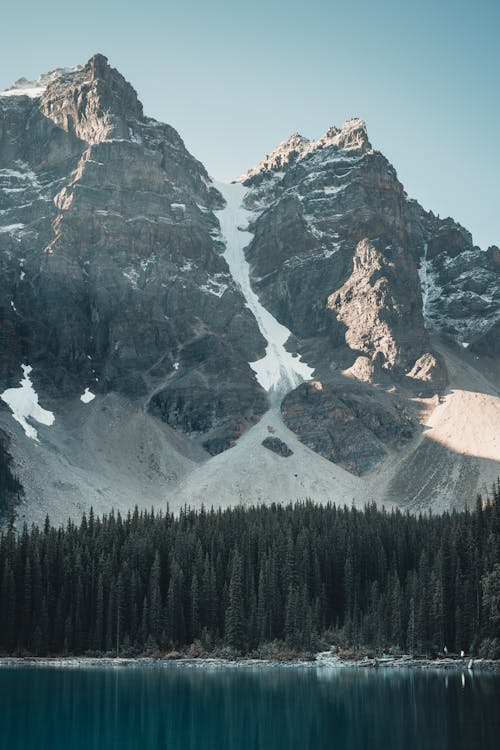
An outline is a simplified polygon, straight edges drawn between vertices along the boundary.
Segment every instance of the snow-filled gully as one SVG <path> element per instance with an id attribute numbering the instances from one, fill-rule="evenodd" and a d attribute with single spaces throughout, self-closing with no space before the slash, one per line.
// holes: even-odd
<path id="1" fill-rule="evenodd" d="M 28 418 L 34 420 L 41 424 L 49 426 L 54 423 L 55 418 L 53 413 L 42 408 L 38 402 L 38 396 L 29 377 L 32 370 L 31 366 L 22 364 L 23 378 L 20 382 L 19 387 L 8 389 L 1 393 L 0 397 L 11 409 L 13 418 L 21 425 L 26 435 L 33 440 L 38 441 L 38 435 L 37 430 L 28 422 Z"/>
<path id="2" fill-rule="evenodd" d="M 262 306 L 256 294 L 251 288 L 249 263 L 245 259 L 244 250 L 250 242 L 253 235 L 247 229 L 250 212 L 243 207 L 243 201 L 248 189 L 239 183 L 226 184 L 216 183 L 216 187 L 226 200 L 226 206 L 217 213 L 223 238 L 226 244 L 225 257 L 234 280 L 239 287 L 258 324 L 260 331 L 267 342 L 266 353 L 262 359 L 249 363 L 256 374 L 257 379 L 264 389 L 276 397 L 282 397 L 303 381 L 311 379 L 313 370 L 296 355 L 292 354 L 285 349 L 285 344 L 290 335 L 290 331 L 276 320 L 269 311 Z"/>
<path id="3" fill-rule="evenodd" d="M 428 243 L 424 242 L 424 253 L 418 269 L 418 274 L 420 282 L 422 301 L 422 312 L 426 325 L 431 325 L 432 321 L 430 314 L 431 305 L 440 297 L 441 290 L 436 283 L 431 261 L 428 258 Z"/>

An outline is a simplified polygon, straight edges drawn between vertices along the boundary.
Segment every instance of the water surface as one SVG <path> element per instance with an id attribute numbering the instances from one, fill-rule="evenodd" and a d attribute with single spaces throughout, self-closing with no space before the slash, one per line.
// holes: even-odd
<path id="1" fill-rule="evenodd" d="M 500 733 L 500 676 L 455 672 L 383 669 L 378 670 L 288 666 L 224 666 L 204 667 L 173 664 L 157 666 L 27 667 L 4 667 L 0 669 L 0 747 L 9 750 L 202 750 L 283 750 L 287 748 L 344 750 L 434 750 L 498 750 Z"/>

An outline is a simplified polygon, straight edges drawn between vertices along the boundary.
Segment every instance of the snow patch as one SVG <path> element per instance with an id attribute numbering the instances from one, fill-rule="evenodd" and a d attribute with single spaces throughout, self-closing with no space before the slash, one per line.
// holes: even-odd
<path id="1" fill-rule="evenodd" d="M 55 420 L 53 413 L 40 407 L 38 400 L 38 396 L 35 391 L 29 376 L 32 371 L 32 366 L 22 364 L 23 378 L 20 382 L 20 387 L 8 389 L 3 392 L 0 397 L 12 410 L 14 419 L 23 427 L 25 434 L 33 440 L 38 441 L 38 434 L 36 430 L 27 420 L 31 418 L 41 424 L 49 426 L 53 424 Z"/>
<path id="2" fill-rule="evenodd" d="M 84 393 L 80 396 L 80 400 L 85 404 L 89 403 L 93 400 L 95 399 L 95 394 L 91 392 L 89 388 L 87 387 L 86 386 Z"/>
<path id="3" fill-rule="evenodd" d="M 204 284 L 200 285 L 200 289 L 205 292 L 209 293 L 220 298 L 223 296 L 224 292 L 228 289 L 227 276 L 226 274 L 216 274 L 213 276 L 209 276 L 207 280 Z"/>
<path id="4" fill-rule="evenodd" d="M 137 144 L 143 145 L 142 144 L 142 140 L 141 136 L 133 131 L 131 127 L 128 128 L 129 132 L 129 136 L 131 141 Z"/>
<path id="5" fill-rule="evenodd" d="M 261 304 L 250 283 L 250 267 L 245 258 L 244 249 L 251 241 L 253 235 L 246 229 L 251 213 L 242 206 L 247 190 L 241 183 L 224 184 L 216 183 L 217 188 L 226 201 L 226 206 L 221 210 L 217 211 L 222 235 L 225 240 L 226 248 L 224 255 L 234 280 L 241 290 L 249 308 L 254 315 L 262 334 L 267 341 L 266 354 L 262 359 L 249 363 L 256 374 L 258 382 L 269 392 L 282 395 L 291 390 L 301 382 L 312 378 L 313 369 L 286 350 L 284 345 L 291 335 L 289 330 L 275 319 Z"/>
<path id="6" fill-rule="evenodd" d="M 327 195 L 331 195 L 336 194 L 345 190 L 346 186 L 345 185 L 339 186 L 334 186 L 330 185 L 324 187 L 323 190 L 326 196 Z"/>
<path id="7" fill-rule="evenodd" d="M 7 226 L 0 227 L 0 234 L 3 233 L 13 234 L 17 231 L 23 229 L 25 225 L 21 223 L 16 223 L 18 224 L 5 225 Z"/>
<path id="8" fill-rule="evenodd" d="M 419 267 L 418 272 L 420 283 L 422 299 L 422 309 L 424 320 L 428 326 L 431 322 L 431 306 L 434 301 L 439 298 L 442 291 L 436 282 L 434 273 L 431 262 L 428 258 L 428 242 L 424 243 L 424 256 Z"/>
<path id="9" fill-rule="evenodd" d="M 367 136 L 365 123 L 357 118 L 352 118 L 343 123 L 342 128 L 330 127 L 324 135 L 317 140 L 310 140 L 296 132 L 287 140 L 282 142 L 260 162 L 237 179 L 241 183 L 259 174 L 267 174 L 271 172 L 278 172 L 282 174 L 283 169 L 310 156 L 314 164 L 319 159 L 324 165 L 349 159 L 349 164 L 362 158 L 365 152 L 371 149 Z M 330 156 L 329 160 L 324 160 L 322 152 L 328 148 Z M 351 151 L 355 154 L 360 150 L 364 153 L 351 159 Z"/>
<path id="10" fill-rule="evenodd" d="M 81 64 L 71 68 L 59 68 L 41 75 L 35 80 L 29 80 L 23 77 L 17 80 L 12 86 L 0 93 L 0 97 L 25 96 L 32 98 L 39 98 L 44 92 L 49 84 L 60 78 L 71 77 L 82 68 Z"/>
<path id="11" fill-rule="evenodd" d="M 123 271 L 122 274 L 125 278 L 127 278 L 131 285 L 135 288 L 137 288 L 137 283 L 139 278 L 139 274 L 136 269 L 131 269 L 127 271 Z"/>
<path id="12" fill-rule="evenodd" d="M 140 263 L 141 269 L 145 272 L 147 271 L 150 265 L 154 265 L 156 262 L 156 256 L 153 252 L 149 257 L 145 259 L 141 259 Z"/>
<path id="13" fill-rule="evenodd" d="M 45 92 L 45 87 L 39 86 L 32 86 L 26 85 L 24 86 L 20 86 L 16 88 L 11 88 L 4 91 L 0 93 L 0 97 L 25 96 L 32 98 L 36 98 L 41 96 Z"/>

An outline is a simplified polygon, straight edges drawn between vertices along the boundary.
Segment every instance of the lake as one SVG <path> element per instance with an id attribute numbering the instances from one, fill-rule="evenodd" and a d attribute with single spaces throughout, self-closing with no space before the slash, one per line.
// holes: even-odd
<path id="1" fill-rule="evenodd" d="M 323 750 L 402 750 L 447 750 L 498 750 L 500 733 L 500 676 L 456 671 L 344 668 L 305 666 L 204 666 L 169 663 L 160 665 L 47 667 L 41 666 L 3 666 L 0 670 L 0 748 L 7 750 L 212 750 L 285 750 L 289 748 Z"/>

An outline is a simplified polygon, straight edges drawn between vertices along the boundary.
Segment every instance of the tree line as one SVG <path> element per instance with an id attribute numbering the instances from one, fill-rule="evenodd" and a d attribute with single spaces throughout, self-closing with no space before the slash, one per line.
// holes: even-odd
<path id="1" fill-rule="evenodd" d="M 269 644 L 301 654 L 334 642 L 355 648 L 396 649 L 415 654 L 435 654 L 446 650 L 500 658 L 500 481 L 487 499 L 478 497 L 473 511 L 414 515 L 367 506 L 362 510 L 347 506 L 304 504 L 193 510 L 186 508 L 176 515 L 135 510 L 125 518 L 114 512 L 97 519 L 92 511 L 81 522 L 54 529 L 47 518 L 44 528 L 24 528 L 17 534 L 12 520 L 0 537 L 0 651 L 5 654 L 136 654 L 175 651 L 234 654 L 262 653 Z"/>

